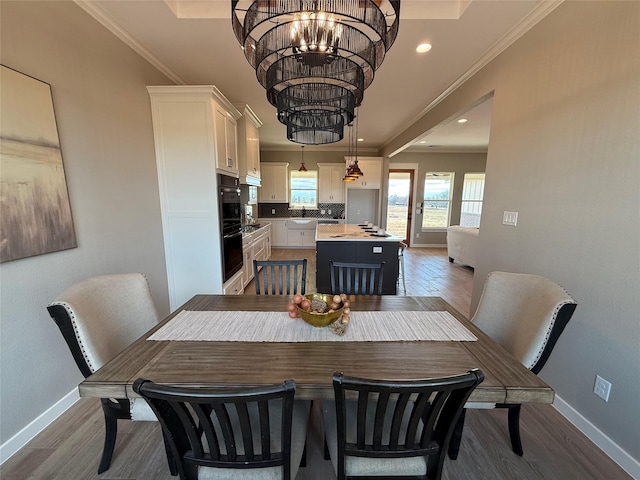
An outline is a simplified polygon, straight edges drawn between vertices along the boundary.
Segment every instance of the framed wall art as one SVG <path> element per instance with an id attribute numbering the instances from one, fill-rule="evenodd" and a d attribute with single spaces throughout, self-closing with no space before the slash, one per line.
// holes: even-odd
<path id="1" fill-rule="evenodd" d="M 50 85 L 0 64 L 0 263 L 77 247 L 64 169 Z"/>

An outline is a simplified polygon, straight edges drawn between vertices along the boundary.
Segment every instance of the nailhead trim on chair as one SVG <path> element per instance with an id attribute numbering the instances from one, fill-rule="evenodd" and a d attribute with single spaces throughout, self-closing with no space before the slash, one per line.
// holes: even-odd
<path id="1" fill-rule="evenodd" d="M 78 330 L 75 316 L 69 304 L 65 302 L 55 302 L 51 305 L 59 305 L 63 307 L 67 312 L 71 320 L 72 327 L 79 346 L 82 352 L 84 360 L 92 372 L 96 372 L 96 369 L 89 359 L 84 345 L 79 334 Z"/>

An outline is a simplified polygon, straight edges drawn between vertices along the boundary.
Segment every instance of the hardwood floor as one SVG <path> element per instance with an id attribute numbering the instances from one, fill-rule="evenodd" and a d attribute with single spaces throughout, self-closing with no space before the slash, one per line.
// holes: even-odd
<path id="1" fill-rule="evenodd" d="M 524 479 L 547 480 L 611 480 L 631 478 L 562 416 L 551 405 L 524 405 L 521 414 L 521 429 L 524 457 L 519 457 L 511 452 L 505 410 L 470 410 L 467 414 L 460 454 L 456 461 L 445 460 L 443 480 L 505 480 Z M 0 479 L 5 480 L 91 480 L 173 480 L 168 471 L 159 425 L 155 422 L 135 422 L 121 421 L 111 469 L 100 475 L 96 474 L 103 443 L 104 423 L 98 399 L 83 398 L 27 445 L 0 467 Z M 410 248 L 405 251 L 407 295 L 439 295 L 467 316 L 469 312 L 473 269 L 449 263 L 444 249 Z M 312 412 L 311 427 L 308 434 L 308 464 L 298 472 L 297 480 L 335 480 L 330 462 L 323 459 L 320 409 L 317 404 Z M 272 258 L 308 258 L 308 291 L 315 291 L 315 256 L 313 250 L 289 250 L 273 249 Z M 247 295 L 254 294 L 253 285 L 248 284 Z"/>

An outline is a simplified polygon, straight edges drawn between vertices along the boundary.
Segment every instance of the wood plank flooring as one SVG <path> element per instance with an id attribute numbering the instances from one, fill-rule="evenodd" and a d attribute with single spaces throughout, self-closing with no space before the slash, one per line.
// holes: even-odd
<path id="1" fill-rule="evenodd" d="M 614 480 L 631 478 L 562 416 L 551 405 L 524 405 L 521 416 L 521 429 L 524 457 L 519 457 L 511 452 L 505 410 L 469 411 L 466 418 L 464 435 L 459 456 L 456 461 L 445 460 L 443 480 L 512 480 L 521 479 L 544 480 Z M 85 398 L 79 401 L 39 435 L 0 467 L 0 479 L 5 480 L 173 480 L 168 471 L 159 425 L 155 422 L 137 422 L 121 421 L 112 466 L 107 472 L 97 476 L 97 468 L 103 445 L 104 423 L 98 399 Z M 473 269 L 448 262 L 445 249 L 409 248 L 405 253 L 407 295 L 439 295 L 466 316 L 469 312 Z M 313 411 L 308 438 L 308 464 L 298 472 L 297 480 L 335 480 L 330 462 L 322 459 L 322 432 L 320 411 L 317 404 Z M 272 258 L 308 258 L 308 291 L 315 291 L 315 256 L 313 250 L 295 250 L 273 249 Z M 253 283 L 246 288 L 248 295 L 253 294 Z"/>

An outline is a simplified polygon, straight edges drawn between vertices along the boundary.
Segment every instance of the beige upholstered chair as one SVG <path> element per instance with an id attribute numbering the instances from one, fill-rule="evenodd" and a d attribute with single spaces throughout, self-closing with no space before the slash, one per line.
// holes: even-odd
<path id="1" fill-rule="evenodd" d="M 540 372 L 550 355 L 559 337 L 573 314 L 577 305 L 576 301 L 561 287 L 550 279 L 537 275 L 500 272 L 495 271 L 488 275 L 480 301 L 472 322 L 509 352 L 536 375 Z M 523 453 L 519 430 L 520 404 L 487 404 L 467 403 L 466 408 L 508 408 L 509 429 L 513 452 L 521 456 Z M 462 412 L 449 449 L 449 457 L 453 459 L 457 458 L 464 422 L 465 411 Z"/>
<path id="2" fill-rule="evenodd" d="M 51 316 L 58 326 L 80 371 L 86 378 L 153 327 L 158 324 L 158 315 L 152 299 L 146 277 L 138 273 L 129 273 L 93 277 L 71 286 L 62 293 L 47 308 Z M 98 473 L 106 471 L 110 465 L 116 439 L 118 419 L 156 420 L 155 416 L 147 404 L 142 400 L 131 402 L 127 399 L 101 399 L 105 418 L 105 442 Z"/>

